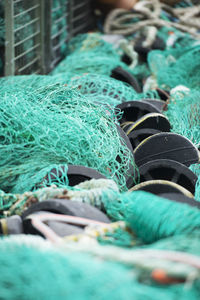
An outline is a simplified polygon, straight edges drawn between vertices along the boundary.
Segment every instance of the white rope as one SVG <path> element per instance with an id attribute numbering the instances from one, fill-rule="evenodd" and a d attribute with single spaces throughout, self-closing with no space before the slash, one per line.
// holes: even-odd
<path id="1" fill-rule="evenodd" d="M 143 28 L 147 26 L 164 27 L 172 27 L 189 34 L 195 38 L 200 40 L 200 33 L 198 32 L 200 29 L 200 20 L 199 16 L 200 12 L 200 5 L 196 5 L 191 7 L 183 8 L 174 8 L 168 5 L 162 3 L 158 0 L 144 0 L 146 1 L 141 1 L 136 4 L 133 11 L 129 11 L 124 9 L 116 9 L 111 12 L 106 19 L 104 26 L 105 33 L 110 34 L 116 34 L 129 35 L 137 32 Z M 174 22 L 161 19 L 161 14 L 163 10 L 170 14 L 177 19 L 177 22 Z M 137 22 L 133 23 L 130 22 L 135 18 L 141 19 Z"/>

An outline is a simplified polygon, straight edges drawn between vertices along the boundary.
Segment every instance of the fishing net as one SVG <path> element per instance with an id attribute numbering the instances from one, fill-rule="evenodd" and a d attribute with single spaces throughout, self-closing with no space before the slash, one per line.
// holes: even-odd
<path id="1" fill-rule="evenodd" d="M 146 246 L 145 247 L 145 248 L 158 249 L 169 250 L 174 251 L 178 251 L 190 253 L 196 255 L 200 256 L 200 232 L 198 231 L 196 232 L 192 232 L 189 234 L 185 235 L 180 235 L 164 239 L 162 239 L 150 245 Z"/>
<path id="2" fill-rule="evenodd" d="M 53 74 L 58 74 L 56 73 L 65 72 L 67 69 L 69 72 L 73 72 L 78 74 L 89 73 L 96 73 L 106 75 L 111 75 L 113 69 L 120 66 L 123 67 L 127 67 L 120 61 L 120 57 L 115 58 L 110 56 L 110 57 L 105 53 L 98 53 L 98 52 L 94 50 L 95 51 L 81 52 L 76 52 L 68 56 L 58 65 L 53 72 Z"/>
<path id="3" fill-rule="evenodd" d="M 119 192 L 119 189 L 116 183 L 112 180 L 106 179 L 92 180 L 83 182 L 73 187 L 68 186 L 67 170 L 67 166 L 62 166 L 62 168 L 58 166 L 54 166 L 54 172 L 44 172 L 45 180 L 41 181 L 39 185 L 37 182 L 38 189 L 34 191 L 29 191 L 22 194 L 18 194 L 6 193 L 2 190 L 0 190 L 0 205 L 1 217 L 15 215 L 21 215 L 25 209 L 33 203 L 37 203 L 42 201 L 54 199 L 64 199 L 79 202 L 86 203 L 96 207 L 101 210 L 104 210 L 102 198 L 103 196 L 103 192 L 108 189 Z M 61 183 L 59 188 L 59 182 Z"/>
<path id="4" fill-rule="evenodd" d="M 162 88 L 170 89 L 175 87 L 179 85 L 183 85 L 189 88 L 194 89 L 199 89 L 200 84 L 199 80 L 200 76 L 200 65 L 199 61 L 200 53 L 200 46 L 198 45 L 192 48 L 186 47 L 187 48 L 182 48 L 180 57 L 176 58 L 173 55 L 173 51 L 153 51 L 149 54 L 148 59 L 149 64 L 151 71 L 156 77 L 158 85 Z"/>
<path id="5" fill-rule="evenodd" d="M 56 84 L 58 85 L 62 85 L 63 86 L 68 84 L 70 80 L 74 75 L 68 72 L 64 73 L 50 76 L 44 75 L 24 75 L 12 76 L 4 77 L 0 79 L 1 88 L 0 95 L 3 96 L 9 93 L 14 95 L 15 94 L 19 91 L 23 92 L 24 94 L 32 92 L 35 93 L 39 93 L 40 95 L 40 89 L 44 88 L 48 91 L 50 87 L 55 88 Z M 23 88 L 26 86 L 26 89 Z"/>
<path id="6" fill-rule="evenodd" d="M 116 50 L 112 48 L 112 45 L 103 40 L 100 34 L 93 33 L 95 34 L 85 34 L 79 35 L 71 40 L 68 44 L 68 56 L 53 70 L 52 74 L 56 74 L 59 73 L 67 71 L 65 70 L 71 71 L 78 74 L 87 73 L 95 73 L 107 75 L 111 75 L 113 69 L 119 66 L 126 68 L 126 65 L 120 61 L 120 57 L 116 51 Z"/>
<path id="7" fill-rule="evenodd" d="M 78 89 L 81 94 L 86 95 L 93 98 L 97 102 L 103 103 L 107 104 L 111 106 L 115 106 L 123 102 L 128 101 L 147 98 L 158 98 L 157 93 L 153 91 L 150 91 L 146 93 L 139 94 L 128 84 L 109 77 L 105 75 L 98 75 L 100 74 L 88 74 L 81 76 L 76 76 L 72 78 L 69 84 L 69 87 Z"/>
<path id="8" fill-rule="evenodd" d="M 169 299 L 199 299 L 199 292 L 198 281 L 193 282 L 186 288 L 185 284 L 163 285 L 147 280 L 144 275 L 139 277 L 137 268 L 131 268 L 118 263 L 106 261 L 87 254 L 76 253 L 76 255 L 71 252 L 65 253 L 54 248 L 40 238 L 19 236 L 18 238 L 12 237 L 3 239 L 0 243 L 1 254 L 0 258 L 3 277 L 1 275 L 0 286 L 1 294 L 0 299 L 34 299 L 38 298 L 45 299 L 92 299 L 96 298 L 101 299 L 148 299 L 152 300 Z"/>
<path id="9" fill-rule="evenodd" d="M 192 89 L 192 90 L 185 89 L 185 87 L 179 87 L 171 91 L 171 99 L 168 105 L 168 109 L 165 113 L 169 120 L 172 126 L 172 131 L 180 134 L 190 139 L 198 148 L 200 145 L 200 107 L 199 103 L 200 99 L 200 91 Z"/>
<path id="10" fill-rule="evenodd" d="M 191 207 L 186 204 L 182 204 L 170 201 L 146 192 L 138 191 L 139 192 L 125 193 L 120 195 L 115 192 L 109 192 L 104 194 L 103 202 L 108 215 L 115 220 L 123 220 L 127 221 L 134 233 L 145 243 L 151 243 L 167 237 L 190 233 L 196 230 L 200 230 L 200 224 L 199 219 L 200 213 L 198 209 Z"/>
<path id="11" fill-rule="evenodd" d="M 5 94 L 1 101 L 1 128 L 0 130 L 1 144 L 0 183 L 2 190 L 20 193 L 33 188 L 36 182 L 40 182 L 47 169 L 51 170 L 54 165 L 69 164 L 83 165 L 94 168 L 106 176 L 115 179 L 123 189 L 125 186 L 125 175 L 130 166 L 133 165 L 133 158 L 125 143 L 119 135 L 115 124 L 112 118 L 113 114 L 112 112 L 108 115 L 103 108 L 94 104 L 88 99 L 74 91 L 62 86 L 44 87 L 40 92 L 40 97 L 41 101 L 38 101 L 38 94 L 28 93 L 25 95 L 19 91 L 16 95 Z"/>
<path id="12" fill-rule="evenodd" d="M 75 53 L 82 53 L 87 52 L 89 56 L 90 51 L 96 51 L 97 55 L 105 54 L 110 57 L 116 58 L 118 61 L 118 54 L 111 44 L 103 40 L 102 35 L 103 34 L 97 33 L 87 33 L 83 34 L 79 34 L 71 39 L 68 43 L 67 46 L 67 51 L 68 55 Z"/>

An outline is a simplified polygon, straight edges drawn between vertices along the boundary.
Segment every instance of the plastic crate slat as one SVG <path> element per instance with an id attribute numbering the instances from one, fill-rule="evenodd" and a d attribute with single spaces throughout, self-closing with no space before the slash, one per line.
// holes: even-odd
<path id="1" fill-rule="evenodd" d="M 39 34 L 40 34 L 40 30 L 39 30 L 34 33 L 30 35 L 24 39 L 14 44 L 15 48 L 16 47 L 24 43 L 24 42 L 29 40 L 33 38 Z"/>
<path id="2" fill-rule="evenodd" d="M 77 16 L 73 18 L 73 22 L 77 21 L 89 15 L 88 14 L 86 11 L 86 13 L 84 12 L 81 14 L 80 14 Z"/>
<path id="3" fill-rule="evenodd" d="M 54 23 L 56 24 L 63 20 L 67 18 L 68 14 L 64 14 L 63 16 L 55 20 Z"/>
<path id="4" fill-rule="evenodd" d="M 17 60 L 22 57 L 34 50 L 38 48 L 40 45 L 41 44 L 37 44 L 35 45 L 24 52 L 20 54 L 17 56 L 15 56 L 14 60 Z"/>
<path id="5" fill-rule="evenodd" d="M 24 0 L 15 0 L 14 3 L 15 4 L 17 4 L 23 1 Z"/>
<path id="6" fill-rule="evenodd" d="M 15 33 L 21 30 L 22 29 L 23 29 L 38 21 L 39 21 L 39 18 L 38 17 L 33 20 L 29 22 L 24 25 L 19 27 L 20 28 L 15 29 L 14 32 Z"/>
<path id="7" fill-rule="evenodd" d="M 6 51 L 6 75 L 38 73 L 46 74 L 51 71 L 56 65 L 65 55 L 65 50 L 62 46 L 70 40 L 76 34 L 85 32 L 91 28 L 93 21 L 91 6 L 92 0 L 64 0 L 63 4 L 58 3 L 58 6 L 53 7 L 54 3 L 53 0 L 34 0 L 30 1 L 26 0 L 6 0 L 5 10 L 7 18 L 6 25 L 6 39 L 5 43 Z M 19 23 L 18 21 L 17 17 L 19 17 Z M 26 15 L 28 20 L 26 21 Z"/>
<path id="8" fill-rule="evenodd" d="M 30 8 L 19 13 L 15 15 L 14 14 L 14 18 L 16 18 L 30 12 L 31 11 L 40 7 L 40 6 L 41 5 L 37 4 L 35 5 Z"/>
<path id="9" fill-rule="evenodd" d="M 19 73 L 26 69 L 38 61 L 40 61 L 40 57 L 38 55 L 37 57 L 27 64 L 22 67 L 18 70 Z"/>
<path id="10" fill-rule="evenodd" d="M 67 28 L 67 24 L 66 26 L 53 35 L 51 37 L 52 41 L 54 39 L 67 30 L 68 26 Z"/>

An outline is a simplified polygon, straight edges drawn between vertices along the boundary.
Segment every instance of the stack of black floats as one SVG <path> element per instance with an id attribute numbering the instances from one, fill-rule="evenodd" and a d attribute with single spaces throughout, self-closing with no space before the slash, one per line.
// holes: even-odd
<path id="1" fill-rule="evenodd" d="M 127 180 L 127 187 L 132 191 L 142 190 L 174 201 L 185 203 L 200 208 L 200 203 L 194 200 L 195 188 L 197 177 L 189 168 L 191 165 L 199 162 L 199 154 L 198 150 L 192 142 L 181 135 L 170 132 L 171 128 L 170 122 L 163 113 L 167 108 L 168 99 L 163 100 L 149 99 L 141 99 L 143 100 L 124 102 L 116 107 L 117 112 L 122 111 L 122 116 L 120 123 L 121 127 L 129 139 L 132 146 L 135 162 L 138 170 L 134 184 L 131 177 Z"/>

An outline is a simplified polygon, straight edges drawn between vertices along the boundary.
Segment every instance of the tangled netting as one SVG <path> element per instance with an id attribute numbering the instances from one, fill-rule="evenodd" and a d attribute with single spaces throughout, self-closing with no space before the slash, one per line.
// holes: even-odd
<path id="1" fill-rule="evenodd" d="M 93 74 L 88 74 L 80 76 L 73 77 L 69 83 L 69 87 L 78 89 L 81 94 L 86 95 L 93 98 L 97 102 L 106 104 L 114 106 L 123 102 L 128 101 L 147 98 L 158 98 L 157 91 L 150 91 L 145 93 L 139 94 L 129 85 L 123 82 L 109 77 L 105 75 Z"/>
<path id="2" fill-rule="evenodd" d="M 129 193 L 129 192 L 119 195 L 117 192 L 109 192 L 104 194 L 103 202 L 108 215 L 115 220 L 124 220 L 128 222 L 133 231 L 139 237 L 146 243 L 151 243 L 164 238 L 177 235 L 191 233 L 196 230 L 200 231 L 200 218 L 199 220 L 200 213 L 198 209 L 191 207 L 186 204 L 181 204 L 141 191 Z"/>
<path id="3" fill-rule="evenodd" d="M 172 49 L 164 51 L 154 51 L 149 54 L 148 59 L 149 64 L 151 71 L 156 77 L 158 85 L 163 88 L 170 89 L 175 87 L 178 85 L 183 85 L 189 88 L 193 89 L 199 89 L 200 83 L 200 64 L 199 60 L 200 54 L 200 45 L 191 47 L 187 46 L 187 47 L 181 49 L 179 55 L 177 55 L 177 51 Z"/>
<path id="4" fill-rule="evenodd" d="M 182 23 L 181 10 L 185 15 L 185 6 L 193 13 L 191 1 L 183 1 L 178 4 L 181 23 L 171 27 L 156 26 L 135 32 L 135 28 L 141 20 L 141 12 L 136 19 L 135 12 L 131 12 L 131 19 L 125 25 L 129 27 L 134 21 L 133 35 L 115 45 L 106 42 L 101 34 L 97 33 L 78 35 L 67 44 L 63 43 L 68 37 L 68 31 L 64 29 L 68 21 L 66 0 L 53 0 L 51 38 L 54 58 L 67 56 L 50 75 L 17 76 L 0 79 L 0 117 L 0 231 L 5 232 L 6 217 L 13 220 L 17 216 L 19 221 L 24 211 L 33 204 L 43 201 L 56 199 L 86 203 L 94 206 L 108 215 L 112 223 L 107 224 L 103 223 L 98 224 L 93 221 L 83 229 L 82 234 L 62 238 L 57 236 L 58 243 L 50 244 L 52 229 L 48 227 L 48 234 L 41 232 L 49 241 L 37 237 L 21 235 L 0 239 L 0 260 L 2 275 L 0 281 L 0 300 L 15 299 L 130 299 L 167 300 L 171 299 L 196 300 L 200 299 L 200 210 L 187 204 L 178 203 L 142 191 L 126 192 L 126 181 L 130 174 L 134 178 L 135 167 L 133 156 L 119 133 L 117 123 L 122 114 L 112 108 L 123 102 L 148 98 L 159 98 L 156 87 L 167 90 L 170 94 L 166 114 L 170 121 L 173 131 L 190 139 L 196 146 L 200 148 L 200 70 L 200 47 L 189 27 L 186 31 L 178 29 Z M 69 187 L 68 172 L 68 164 L 87 166 L 97 170 L 108 178 L 83 182 L 73 187 Z M 139 94 L 130 85 L 110 77 L 115 67 L 121 67 L 136 77 L 144 92 Z M 150 49 L 158 37 L 165 46 L 165 50 L 149 51 L 148 58 L 135 50 L 141 37 Z M 168 11 L 159 10 L 163 24 L 179 23 L 168 7 Z M 200 202 L 200 165 L 196 164 L 189 167 L 198 177 L 195 190 L 195 199 Z M 4 33 L 3 8 L 0 1 L 0 47 L 4 45 Z M 29 21 L 32 16 L 28 13 L 25 19 L 16 18 L 16 26 Z M 24 44 L 24 51 L 33 46 L 33 39 Z M 141 7 L 145 8 L 147 1 L 140 1 Z M 23 35 L 18 35 L 17 41 L 24 39 Z M 32 25 L 27 34 L 32 35 Z M 39 220 L 39 214 L 31 217 Z M 155 36 L 149 34 L 156 29 Z M 74 221 L 79 222 L 75 217 L 71 217 Z M 151 2 L 156 6 L 157 0 Z M 65 218 L 70 216 L 56 215 Z M 148 8 L 142 14 L 148 13 Z M 47 224 L 43 222 L 43 229 Z"/>
<path id="5" fill-rule="evenodd" d="M 168 109 L 166 114 L 170 121 L 172 125 L 172 129 L 173 131 L 182 135 L 188 138 L 198 147 L 200 147 L 200 104 L 199 106 L 200 98 L 200 91 L 193 89 L 190 90 L 180 86 L 175 89 L 171 91 L 171 100 L 168 105 Z"/>
<path id="6" fill-rule="evenodd" d="M 38 98 L 41 94 L 43 98 L 51 89 L 54 90 L 57 83 L 57 86 L 64 86 L 68 84 L 73 74 L 69 73 L 70 72 L 66 72 L 64 73 L 50 76 L 42 75 L 28 75 L 12 76 L 4 77 L 0 79 L 1 86 L 0 95 L 3 96 L 9 94 L 15 95 L 18 91 L 19 92 L 29 95 L 31 93 L 38 94 Z M 31 97 L 34 98 L 34 95 Z M 23 88 L 26 87 L 26 89 Z"/>
<path id="7" fill-rule="evenodd" d="M 71 40 L 68 45 L 68 56 L 53 70 L 52 74 L 57 74 L 63 72 L 67 70 L 78 74 L 87 73 L 95 73 L 107 75 L 111 75 L 112 71 L 115 67 L 121 66 L 126 68 L 126 65 L 120 61 L 120 57 L 118 54 L 109 43 L 105 42 L 100 34 L 91 33 L 89 34 L 79 35 Z"/>
<path id="8" fill-rule="evenodd" d="M 131 164 L 133 165 L 133 158 L 131 153 L 118 133 L 117 128 L 113 119 L 114 116 L 111 110 L 108 116 L 103 108 L 94 104 L 93 102 L 67 87 L 50 85 L 50 88 L 46 87 L 40 89 L 40 98 L 37 94 L 19 92 L 13 95 L 9 93 L 4 95 L 1 100 L 1 127 L 0 131 L 1 145 L 0 182 L 2 190 L 18 193 L 33 189 L 35 185 L 41 181 L 48 169 L 50 171 L 54 165 L 67 164 L 71 164 L 84 165 L 96 169 L 100 172 L 108 177 L 116 180 L 123 189 L 125 186 L 125 175 Z"/>
<path id="9" fill-rule="evenodd" d="M 44 299 L 92 299 L 96 298 L 101 299 L 129 299 L 133 297 L 136 299 L 148 299 L 152 300 L 169 299 L 198 299 L 199 293 L 198 281 L 194 281 L 186 289 L 184 284 L 177 284 L 173 285 L 167 289 L 163 285 L 155 284 L 151 285 L 147 282 L 137 279 L 137 269 L 136 269 L 99 259 L 87 254 L 75 253 L 64 253 L 57 250 L 40 238 L 18 236 L 18 238 L 12 237 L 3 239 L 0 243 L 1 254 L 0 258 L 1 262 L 2 274 L 0 282 L 1 299 L 34 299 L 39 298 Z"/>

